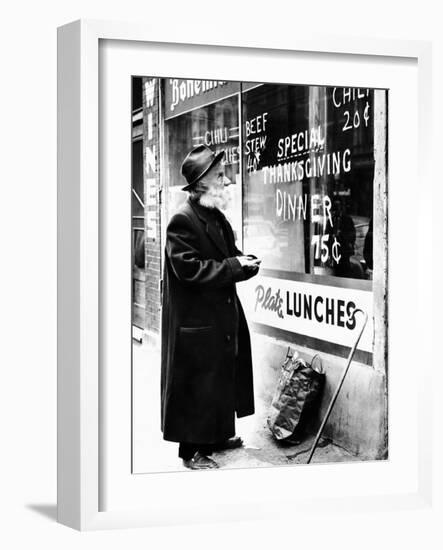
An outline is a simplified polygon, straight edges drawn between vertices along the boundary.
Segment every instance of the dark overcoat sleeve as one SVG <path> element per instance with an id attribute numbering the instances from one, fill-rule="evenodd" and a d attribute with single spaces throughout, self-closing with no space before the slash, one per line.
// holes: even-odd
<path id="1" fill-rule="evenodd" d="M 178 280 L 185 284 L 202 286 L 209 288 L 219 288 L 228 286 L 247 279 L 252 275 L 247 271 L 243 269 L 238 259 L 234 256 L 219 260 L 202 256 L 201 233 L 197 229 L 193 221 L 185 213 L 177 213 L 171 220 L 167 228 L 166 253 L 174 273 Z"/>

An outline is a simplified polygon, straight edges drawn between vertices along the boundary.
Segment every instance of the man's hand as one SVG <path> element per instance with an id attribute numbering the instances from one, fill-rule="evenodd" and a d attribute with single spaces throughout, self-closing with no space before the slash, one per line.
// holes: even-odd
<path id="1" fill-rule="evenodd" d="M 237 256 L 237 258 L 240 263 L 242 267 L 256 267 L 258 268 L 261 262 L 261 260 L 257 258 L 250 256 Z"/>

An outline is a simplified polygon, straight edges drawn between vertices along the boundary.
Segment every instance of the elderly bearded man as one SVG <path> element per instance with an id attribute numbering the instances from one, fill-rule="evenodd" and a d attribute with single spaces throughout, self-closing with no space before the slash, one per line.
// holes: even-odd
<path id="1" fill-rule="evenodd" d="M 252 364 L 249 332 L 241 304 L 237 297 L 235 284 L 253 276 L 258 272 L 260 261 L 254 256 L 247 256 L 237 249 L 232 228 L 221 211 L 228 206 L 230 180 L 225 176 L 222 164 L 223 152 L 216 154 L 202 144 L 191 151 L 182 163 L 182 173 L 188 184 L 182 189 L 190 193 L 184 205 L 171 219 L 167 228 L 164 265 L 162 327 L 161 420 L 164 440 L 179 442 L 179 454 L 185 466 L 191 469 L 209 469 L 219 467 L 209 456 L 213 451 L 238 447 L 243 444 L 241 438 L 235 436 L 235 415 L 242 417 L 254 414 Z"/>

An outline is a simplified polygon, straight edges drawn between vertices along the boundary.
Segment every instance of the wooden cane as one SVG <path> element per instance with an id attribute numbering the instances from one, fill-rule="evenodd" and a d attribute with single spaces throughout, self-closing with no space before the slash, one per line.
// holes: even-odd
<path id="1" fill-rule="evenodd" d="M 342 375 L 341 379 L 336 388 L 325 415 L 318 431 L 315 439 L 310 451 L 310 453 L 306 463 L 308 464 L 310 463 L 322 433 L 326 423 L 329 417 L 335 403 L 344 381 L 350 366 L 354 354 L 363 332 L 367 322 L 368 318 L 367 313 L 359 309 L 355 309 L 353 314 L 353 318 L 357 312 L 363 313 L 364 317 L 364 322 L 356 340 L 349 354 L 346 367 Z"/>

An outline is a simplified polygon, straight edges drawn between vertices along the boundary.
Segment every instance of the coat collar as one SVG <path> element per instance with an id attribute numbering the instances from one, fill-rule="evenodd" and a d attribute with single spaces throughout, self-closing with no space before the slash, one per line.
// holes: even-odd
<path id="1" fill-rule="evenodd" d="M 225 216 L 220 212 L 214 213 L 208 208 L 201 206 L 199 203 L 188 198 L 187 200 L 189 205 L 204 225 L 208 235 L 215 245 L 225 257 L 229 256 L 227 245 L 224 238 L 215 224 L 217 214 L 219 214 L 222 220 L 225 221 Z"/>

